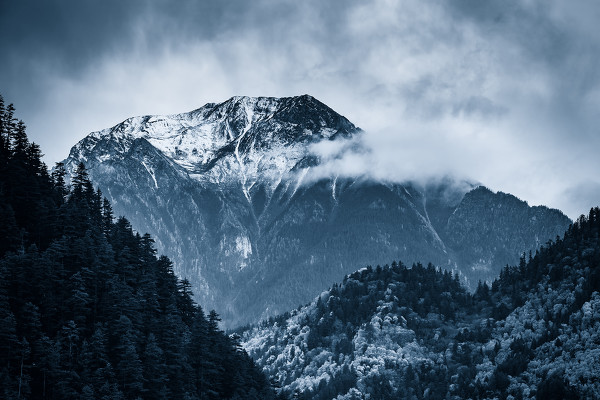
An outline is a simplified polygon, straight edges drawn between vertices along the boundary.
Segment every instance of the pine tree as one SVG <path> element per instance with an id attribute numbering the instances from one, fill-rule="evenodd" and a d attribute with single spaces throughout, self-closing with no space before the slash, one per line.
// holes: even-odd
<path id="1" fill-rule="evenodd" d="M 18 362 L 18 355 L 19 343 L 16 333 L 16 320 L 10 308 L 8 295 L 5 287 L 6 279 L 5 281 L 6 274 L 0 269 L 0 356 L 0 381 L 4 390 L 3 397 L 8 398 L 15 397 L 16 393 L 16 388 L 14 378 L 16 374 Z"/>
<path id="2" fill-rule="evenodd" d="M 145 388 L 145 399 L 162 400 L 169 398 L 169 393 L 167 387 L 167 381 L 166 366 L 162 349 L 159 347 L 154 334 L 150 333 L 148 337 L 143 355 L 143 368 L 144 378 L 146 383 Z"/>
<path id="3" fill-rule="evenodd" d="M 207 372 L 214 369 L 214 365 L 208 356 L 209 347 L 208 336 L 208 323 L 201 308 L 199 306 L 195 312 L 190 332 L 190 339 L 186 351 L 190 360 L 190 366 L 193 372 L 192 379 L 196 388 L 196 393 L 199 398 L 204 398 L 208 393 L 210 382 L 209 384 Z"/>
<path id="4" fill-rule="evenodd" d="M 125 315 L 121 315 L 115 326 L 115 337 L 116 341 L 115 350 L 118 383 L 126 397 L 133 398 L 140 396 L 143 390 L 143 373 L 142 364 L 137 351 L 135 338 L 137 333 L 131 320 Z"/>
<path id="5" fill-rule="evenodd" d="M 19 242 L 17 239 L 20 235 L 17 225 L 14 212 L 12 207 L 6 200 L 3 195 L 1 186 L 0 189 L 0 236 L 3 240 L 0 240 L 0 256 L 2 256 L 9 251 L 15 251 Z"/>
<path id="6" fill-rule="evenodd" d="M 113 213 L 112 208 L 108 199 L 104 198 L 102 204 L 102 228 L 104 233 L 106 237 L 110 236 L 113 225 L 113 221 L 114 217 Z"/>
<path id="7" fill-rule="evenodd" d="M 57 162 L 51 175 L 52 181 L 56 196 L 55 200 L 58 205 L 62 205 L 66 197 L 68 190 L 65 179 L 66 173 L 63 162 Z"/>

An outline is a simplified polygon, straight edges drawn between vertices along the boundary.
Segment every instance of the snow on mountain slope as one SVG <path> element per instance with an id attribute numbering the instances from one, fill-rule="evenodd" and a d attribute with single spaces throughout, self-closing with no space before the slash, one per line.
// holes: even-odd
<path id="1" fill-rule="evenodd" d="M 74 147 L 70 156 L 87 162 L 90 156 L 101 162 L 120 153 L 127 153 L 136 139 L 144 139 L 186 171 L 190 176 L 202 183 L 227 184 L 241 182 L 246 192 L 259 179 L 275 182 L 285 177 L 308 153 L 307 143 L 347 136 L 360 131 L 344 118 L 332 112 L 311 96 L 306 95 L 301 97 L 279 99 L 271 98 L 234 97 L 221 104 L 208 104 L 191 112 L 166 116 L 146 116 L 130 118 L 112 128 L 92 133 Z M 107 141 L 115 143 L 111 153 L 97 147 Z"/>

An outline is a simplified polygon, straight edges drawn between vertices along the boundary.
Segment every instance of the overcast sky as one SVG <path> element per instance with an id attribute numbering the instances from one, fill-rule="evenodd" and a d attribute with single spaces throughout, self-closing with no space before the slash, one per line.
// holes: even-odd
<path id="1" fill-rule="evenodd" d="M 600 3 L 595 0 L 573 2 L 544 0 L 500 1 L 463 0 L 459 1 L 385 0 L 361 1 L 335 0 L 254 1 L 192 0 L 164 1 L 82 0 L 66 1 L 0 0 L 0 92 L 8 103 L 14 103 L 19 117 L 26 122 L 30 138 L 40 144 L 49 165 L 66 157 L 71 146 L 92 131 L 109 127 L 133 115 L 181 113 L 237 95 L 262 96 L 287 96 L 311 94 L 368 132 L 365 141 L 372 149 L 369 161 L 349 159 L 342 167 L 354 171 L 368 168 L 378 176 L 396 180 L 450 174 L 481 182 L 492 189 L 512 193 L 533 205 L 542 204 L 559 208 L 573 218 L 600 204 L 600 41 L 597 25 L 600 15 Z"/>

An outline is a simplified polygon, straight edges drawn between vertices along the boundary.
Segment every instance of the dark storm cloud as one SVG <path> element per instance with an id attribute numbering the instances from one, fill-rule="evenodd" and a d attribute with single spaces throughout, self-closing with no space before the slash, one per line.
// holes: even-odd
<path id="1" fill-rule="evenodd" d="M 2 5 L 0 20 L 2 37 L 9 37 L 13 40 L 5 42 L 3 48 L 7 63 L 27 68 L 42 63 L 47 67 L 60 69 L 67 73 L 77 73 L 88 63 L 97 58 L 98 54 L 121 44 L 114 38 L 128 39 L 132 26 L 127 23 L 134 18 L 134 10 L 139 10 L 140 3 L 115 1 L 98 2 L 90 1 L 75 1 L 71 2 L 57 1 L 4 1 Z"/>
<path id="2" fill-rule="evenodd" d="M 3 56 L 3 74 L 7 69 L 14 74 L 20 70 L 42 73 L 49 70 L 76 77 L 90 65 L 108 54 L 123 54 L 135 47 L 135 51 L 151 51 L 155 47 L 161 48 L 167 42 L 185 41 L 191 38 L 210 40 L 226 27 L 236 23 L 236 15 L 243 14 L 246 1 L 178 1 L 175 6 L 172 1 L 110 0 L 102 1 L 67 1 L 53 0 L 35 1 L 25 0 L 21 1 L 3 1 L 0 7 L 0 33 L 4 39 L 2 44 Z"/>
<path id="3" fill-rule="evenodd" d="M 168 37 L 163 34 L 185 36 L 186 31 L 198 36 L 209 39 L 225 25 L 229 26 L 236 22 L 235 15 L 242 13 L 247 2 L 241 1 L 178 1 L 175 5 L 172 1 L 106 0 L 101 2 L 88 0 L 76 1 L 45 0 L 41 2 L 37 1 L 3 1 L 0 18 L 2 25 L 2 33 L 14 39 L 5 45 L 17 55 L 32 51 L 45 55 L 51 54 L 57 57 L 76 61 L 75 68 L 82 63 L 98 57 L 99 53 L 109 49 L 128 46 L 140 23 L 145 24 L 151 40 L 160 41 Z"/>
<path id="4" fill-rule="evenodd" d="M 0 6 L 0 91 L 29 125 L 30 135 L 43 146 L 50 163 L 65 157 L 69 147 L 90 131 L 110 126 L 132 115 L 181 112 L 236 95 L 286 96 L 307 93 L 319 98 L 368 132 L 363 144 L 371 151 L 338 159 L 335 169 L 343 173 L 368 172 L 385 179 L 426 178 L 446 173 L 464 176 L 531 201 L 559 207 L 573 217 L 582 212 L 567 188 L 596 183 L 600 162 L 595 151 L 600 145 L 598 111 L 600 104 L 600 39 L 595 31 L 600 9 L 596 2 L 462 0 L 442 2 L 407 0 L 335 1 L 109 1 L 3 1 Z M 597 202 L 595 191 L 577 190 L 578 196 Z"/>

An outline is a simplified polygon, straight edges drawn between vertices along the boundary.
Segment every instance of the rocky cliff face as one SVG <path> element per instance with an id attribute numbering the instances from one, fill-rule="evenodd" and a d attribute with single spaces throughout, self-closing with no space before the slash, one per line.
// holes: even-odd
<path id="1" fill-rule="evenodd" d="M 460 272 L 471 282 L 494 277 L 503 265 L 517 262 L 520 254 L 562 233 L 570 221 L 560 211 L 530 206 L 512 196 L 445 179 L 425 185 L 374 182 L 365 178 L 332 177 L 311 179 L 311 169 L 321 161 L 310 150 L 311 144 L 362 135 L 359 128 L 310 95 L 290 98 L 259 98 L 235 97 L 221 104 L 208 104 L 192 112 L 169 116 L 148 116 L 131 118 L 112 128 L 90 134 L 73 147 L 64 164 L 71 172 L 80 161 L 84 162 L 93 181 L 112 202 L 116 213 L 126 215 L 138 231 L 151 233 L 156 239 L 158 250 L 174 260 L 177 273 L 191 281 L 199 302 L 206 308 L 216 308 L 228 327 L 243 324 L 296 307 L 348 273 L 368 264 L 400 259 L 407 263 L 415 261 L 432 262 Z"/>

